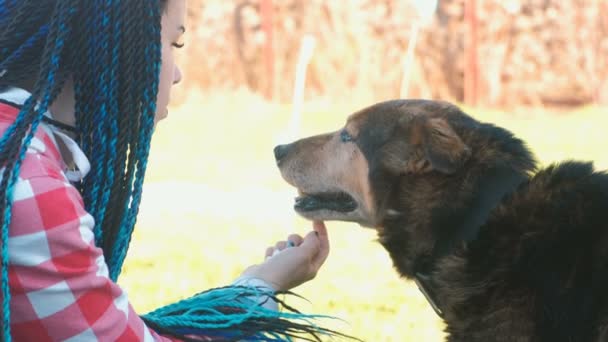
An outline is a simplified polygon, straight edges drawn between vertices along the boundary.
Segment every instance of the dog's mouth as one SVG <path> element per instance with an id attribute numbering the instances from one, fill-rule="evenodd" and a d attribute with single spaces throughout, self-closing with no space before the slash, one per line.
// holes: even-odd
<path id="1" fill-rule="evenodd" d="M 295 198 L 294 210 L 301 213 L 307 213 L 322 210 L 327 210 L 342 213 L 346 213 L 354 211 L 358 205 L 354 198 L 345 192 L 329 192 L 309 194 L 299 191 L 299 196 Z"/>

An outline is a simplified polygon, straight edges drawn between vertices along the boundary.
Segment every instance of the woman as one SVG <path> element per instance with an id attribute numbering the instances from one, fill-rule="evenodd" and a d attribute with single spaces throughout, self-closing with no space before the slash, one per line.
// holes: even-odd
<path id="1" fill-rule="evenodd" d="M 174 50 L 184 46 L 178 42 L 185 31 L 186 0 L 0 0 L 0 158 L 3 167 L 0 187 L 3 321 L 3 340 L 47 341 L 52 340 L 94 340 L 115 341 L 179 339 L 210 340 L 281 340 L 300 333 L 311 335 L 333 332 L 306 323 L 311 316 L 276 310 L 275 293 L 287 291 L 313 278 L 329 253 L 329 244 L 323 223 L 314 223 L 314 230 L 304 237 L 293 235 L 266 251 L 267 261 L 248 268 L 232 286 L 210 290 L 140 317 L 133 311 L 124 293 L 116 284 L 125 257 L 138 210 L 151 137 L 155 124 L 166 117 L 171 87 L 181 81 L 181 72 L 174 62 Z"/>

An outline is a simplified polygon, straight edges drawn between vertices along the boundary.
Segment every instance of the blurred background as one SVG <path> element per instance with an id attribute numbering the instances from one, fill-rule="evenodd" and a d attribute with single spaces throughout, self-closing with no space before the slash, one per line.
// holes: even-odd
<path id="1" fill-rule="evenodd" d="M 291 210 L 296 191 L 282 181 L 271 154 L 275 144 L 340 128 L 350 113 L 379 101 L 397 98 L 427 98 L 451 101 L 479 120 L 503 126 L 525 140 L 543 165 L 568 159 L 592 160 L 598 169 L 608 169 L 608 136 L 608 0 L 326 0 L 190 0 L 184 50 L 176 50 L 185 80 L 175 88 L 169 118 L 158 125 L 153 143 L 138 224 L 121 281 L 137 311 L 142 313 L 209 288 L 230 284 L 248 265 L 262 261 L 266 247 L 294 232 L 306 234 L 310 225 Z M 315 280 L 296 289 L 306 300 L 289 301 L 303 311 L 332 315 L 340 319 L 321 323 L 367 341 L 442 341 L 442 324 L 413 283 L 397 276 L 385 251 L 375 240 L 375 232 L 352 224 L 329 222 L 332 253 Z"/>

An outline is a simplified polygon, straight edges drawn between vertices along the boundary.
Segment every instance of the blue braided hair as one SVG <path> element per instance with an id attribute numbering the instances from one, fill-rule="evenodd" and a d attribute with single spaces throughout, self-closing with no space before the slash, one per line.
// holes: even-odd
<path id="1" fill-rule="evenodd" d="M 31 97 L 25 102 L 15 120 L 0 139 L 0 234 L 2 314 L 2 341 L 11 341 L 8 237 L 11 215 L 12 193 L 27 149 L 44 114 L 62 89 L 68 77 L 73 80 L 76 104 L 75 114 L 78 143 L 91 161 L 91 173 L 78 186 L 87 210 L 95 219 L 94 235 L 97 246 L 101 247 L 113 282 L 118 279 L 127 252 L 138 212 L 154 123 L 161 61 L 160 20 L 169 0 L 0 0 L 0 90 L 12 86 L 24 86 L 24 80 L 34 80 Z M 229 286 L 206 291 L 142 316 L 147 325 L 161 333 L 185 339 L 191 336 L 212 336 L 215 341 L 283 341 L 298 337 L 308 340 L 320 340 L 321 335 L 346 336 L 317 325 L 315 319 L 323 316 L 303 314 L 285 304 L 273 293 L 250 287 Z M 286 311 L 266 310 L 258 301 L 262 298 L 271 298 L 282 304 Z"/>

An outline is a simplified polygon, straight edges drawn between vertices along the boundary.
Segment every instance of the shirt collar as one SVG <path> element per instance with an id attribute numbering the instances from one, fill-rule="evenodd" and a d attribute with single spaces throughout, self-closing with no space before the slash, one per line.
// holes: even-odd
<path id="1" fill-rule="evenodd" d="M 66 147 L 71 158 L 76 166 L 75 170 L 67 169 L 65 172 L 67 177 L 70 181 L 77 182 L 82 180 L 90 170 L 90 162 L 84 153 L 73 139 L 54 126 L 41 123 L 41 125 L 47 132 L 51 138 L 57 147 L 56 137 L 60 139 Z M 29 92 L 23 89 L 13 87 L 1 92 L 0 93 L 0 100 L 13 104 L 17 106 L 21 106 L 32 96 Z M 48 111 L 43 114 L 52 119 L 52 114 Z"/>

